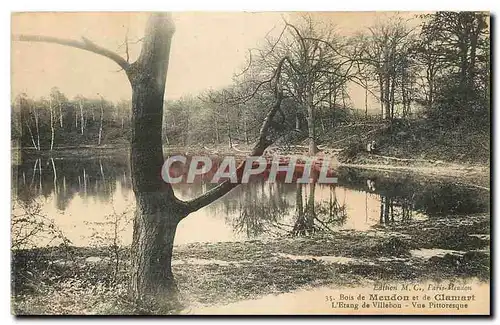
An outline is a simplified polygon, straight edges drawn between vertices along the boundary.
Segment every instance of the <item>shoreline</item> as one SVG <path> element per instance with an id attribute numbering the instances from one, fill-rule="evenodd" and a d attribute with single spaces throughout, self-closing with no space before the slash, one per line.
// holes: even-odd
<path id="1" fill-rule="evenodd" d="M 313 157 L 331 159 L 333 166 L 399 173 L 410 173 L 425 176 L 430 176 L 442 178 L 454 178 L 453 182 L 459 185 L 470 186 L 485 190 L 491 191 L 490 176 L 490 166 L 486 164 L 469 164 L 457 162 L 450 162 L 438 160 L 414 159 L 361 154 L 347 162 L 340 161 L 338 150 L 333 148 L 325 148 Z M 103 155 L 128 154 L 129 146 L 105 146 L 71 147 L 57 148 L 52 152 L 62 158 L 76 157 L 81 158 L 92 158 L 94 154 Z M 224 156 L 247 157 L 247 150 L 243 150 L 218 146 L 212 149 L 205 147 L 201 148 L 172 146 L 164 146 L 164 152 L 178 153 L 182 151 L 185 155 L 202 154 L 214 156 Z M 310 156 L 296 150 L 288 151 L 282 151 L 272 147 L 268 152 L 268 156 L 281 156 L 301 158 L 306 158 Z M 40 151 L 32 149 L 11 148 L 11 151 L 22 152 L 28 156 L 52 157 L 51 152 L 47 150 Z M 18 155 L 12 156 L 14 165 L 17 161 Z"/>
<path id="2" fill-rule="evenodd" d="M 339 167 L 357 168 L 366 170 L 381 171 L 396 173 L 409 173 L 424 176 L 432 176 L 448 180 L 453 179 L 453 183 L 463 186 L 468 186 L 483 190 L 491 191 L 490 182 L 490 171 L 483 166 L 471 167 L 466 165 L 448 164 L 439 167 L 421 166 L 399 166 L 376 164 L 366 164 L 340 163 Z"/>

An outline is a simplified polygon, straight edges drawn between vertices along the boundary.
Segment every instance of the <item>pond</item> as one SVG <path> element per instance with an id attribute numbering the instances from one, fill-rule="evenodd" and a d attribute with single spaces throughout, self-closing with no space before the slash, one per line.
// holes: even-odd
<path id="1" fill-rule="evenodd" d="M 377 172 L 341 167 L 336 170 L 338 183 L 333 185 L 313 184 L 289 184 L 279 181 L 271 183 L 262 178 L 252 178 L 250 183 L 241 185 L 219 200 L 189 216 L 179 224 L 175 240 L 176 245 L 197 242 L 217 242 L 240 241 L 278 236 L 296 236 L 345 229 L 363 231 L 393 223 L 402 223 L 418 219 L 429 219 L 452 215 L 489 212 L 489 191 L 459 185 L 454 182 L 412 176 L 400 173 Z M 26 206 L 36 206 L 36 213 L 47 217 L 74 246 L 90 246 L 111 245 L 110 238 L 116 238 L 121 245 L 130 245 L 132 238 L 132 221 L 135 201 L 130 176 L 127 153 L 118 153 L 106 157 L 52 158 L 36 158 L 23 155 L 19 165 L 13 167 L 13 214 L 22 213 Z M 201 179 L 193 184 L 175 184 L 174 188 L 176 195 L 182 199 L 194 198 L 216 185 Z M 56 245 L 58 241 L 41 235 L 34 246 Z"/>

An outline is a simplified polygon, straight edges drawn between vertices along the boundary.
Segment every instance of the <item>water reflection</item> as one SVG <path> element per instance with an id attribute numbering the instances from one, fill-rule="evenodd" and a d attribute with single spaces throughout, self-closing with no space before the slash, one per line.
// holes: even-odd
<path id="1" fill-rule="evenodd" d="M 239 233 L 243 233 L 249 238 L 253 238 L 261 235 L 265 233 L 274 233 L 282 227 L 281 221 L 287 216 L 290 206 L 290 204 L 284 195 L 284 183 L 267 183 L 260 179 L 254 179 L 240 194 L 237 207 L 230 205 L 231 200 L 224 200 L 227 212 L 231 211 L 233 213 L 226 213 L 226 220 L 232 224 L 234 230 Z"/>
<path id="2" fill-rule="evenodd" d="M 131 191 L 131 185 L 128 165 L 122 156 L 112 158 L 84 159 L 41 158 L 25 160 L 22 165 L 13 168 L 13 174 L 17 179 L 16 197 L 25 202 L 29 202 L 37 198 L 43 198 L 48 199 L 52 196 L 58 210 L 66 210 L 74 197 L 78 196 L 86 201 L 90 198 L 97 199 L 104 204 L 109 203 L 118 186 L 126 191 Z"/>
<path id="3" fill-rule="evenodd" d="M 339 229 L 366 230 L 374 226 L 384 226 L 392 223 L 407 222 L 416 218 L 430 218 L 448 215 L 484 212 L 489 210 L 489 192 L 460 186 L 449 182 L 439 182 L 413 178 L 408 176 L 343 168 L 338 170 L 339 184 L 325 185 L 313 182 L 309 184 L 286 184 L 282 182 L 271 183 L 261 178 L 253 178 L 249 184 L 243 184 L 216 202 L 198 211 L 180 223 L 175 243 L 234 241 L 270 236 L 306 236 L 319 232 L 327 232 Z M 134 202 L 127 155 L 119 155 L 97 158 L 38 158 L 24 157 L 20 165 L 13 166 L 14 196 L 25 203 L 40 202 L 43 212 L 52 219 L 75 245 L 82 246 L 89 245 L 96 231 L 110 231 L 101 228 L 106 226 L 106 215 L 132 213 Z M 174 186 L 176 194 L 183 199 L 195 197 L 215 186 L 205 179 L 200 179 L 194 184 L 180 184 Z M 123 244 L 130 244 L 132 233 L 131 224 L 120 233 Z"/>
<path id="4" fill-rule="evenodd" d="M 309 235 L 319 231 L 330 231 L 334 228 L 344 225 L 347 218 L 346 207 L 345 202 L 340 203 L 335 192 L 335 186 L 329 184 L 328 189 L 329 196 L 328 200 L 316 201 L 316 190 L 317 184 L 313 182 L 306 187 L 309 191 L 305 198 L 305 208 L 302 193 L 304 185 L 296 184 L 296 210 L 295 215 L 296 219 L 291 234 L 297 236 Z"/>

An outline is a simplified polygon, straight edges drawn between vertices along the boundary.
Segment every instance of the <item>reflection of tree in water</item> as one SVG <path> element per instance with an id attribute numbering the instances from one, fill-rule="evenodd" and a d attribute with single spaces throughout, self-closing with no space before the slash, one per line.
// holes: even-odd
<path id="1" fill-rule="evenodd" d="M 28 203 L 37 197 L 47 198 L 53 194 L 58 209 L 65 210 L 71 200 L 77 195 L 85 200 L 91 197 L 106 202 L 110 201 L 117 188 L 118 183 L 124 189 L 132 189 L 129 181 L 127 160 L 114 158 L 74 159 L 60 159 L 48 158 L 25 159 L 22 165 L 14 167 L 16 171 L 13 175 L 17 181 L 15 185 L 17 197 L 24 202 Z"/>
<path id="2" fill-rule="evenodd" d="M 232 226 L 237 233 L 245 233 L 248 238 L 256 237 L 264 233 L 271 234 L 277 234 L 282 228 L 287 226 L 281 222 L 288 213 L 290 206 L 284 195 L 286 192 L 284 188 L 287 184 L 279 183 L 271 183 L 265 182 L 262 178 L 249 184 L 241 194 L 239 202 L 237 217 L 232 220 Z M 228 200 L 226 204 L 231 204 Z"/>
<path id="3" fill-rule="evenodd" d="M 453 214 L 466 214 L 479 213 L 489 211 L 489 205 L 490 195 L 489 191 L 480 190 L 451 183 L 440 183 L 439 186 L 435 186 L 430 188 L 416 197 L 415 202 L 415 208 L 422 211 L 430 216 L 443 216 Z"/>
<path id="4" fill-rule="evenodd" d="M 249 239 L 263 234 L 274 235 L 287 235 L 298 236 L 309 235 L 316 232 L 331 231 L 332 227 L 341 225 L 345 222 L 347 217 L 345 203 L 340 203 L 336 195 L 334 186 L 329 187 L 329 200 L 323 201 L 317 201 L 316 183 L 304 184 L 268 183 L 261 179 L 256 179 L 247 184 L 233 196 L 234 199 L 227 199 L 223 200 L 225 211 L 236 233 L 244 233 Z M 286 198 L 293 191 L 295 198 L 295 210 L 292 212 L 293 206 Z"/>
<path id="5" fill-rule="evenodd" d="M 407 182 L 404 187 L 399 184 L 388 186 L 393 184 L 384 184 L 383 190 L 379 191 L 380 201 L 380 224 L 386 224 L 392 222 L 407 222 L 413 218 L 415 212 L 424 214 L 430 217 L 437 217 L 449 215 L 458 215 L 478 213 L 488 211 L 488 203 L 489 195 L 477 190 L 460 186 L 450 183 L 413 183 Z"/>
<path id="6" fill-rule="evenodd" d="M 401 222 L 406 222 L 410 221 L 413 217 L 413 207 L 412 200 L 407 197 L 393 197 L 380 195 L 380 224 L 386 224 L 391 223 L 396 221 Z"/>
<path id="7" fill-rule="evenodd" d="M 315 232 L 314 222 L 315 216 L 314 201 L 316 184 L 312 183 L 309 184 L 310 188 L 309 196 L 305 198 L 306 204 L 305 209 L 303 203 L 302 184 L 296 184 L 297 188 L 296 197 L 296 220 L 291 233 L 296 236 L 303 235 L 307 235 Z"/>
<path id="8" fill-rule="evenodd" d="M 345 201 L 342 203 L 340 203 L 336 195 L 335 188 L 333 185 L 330 185 L 330 194 L 328 202 L 320 202 L 315 210 L 317 211 L 316 218 L 321 224 L 324 228 L 328 228 L 332 226 L 340 226 L 344 224 L 347 218 L 347 214 Z"/>
<path id="9" fill-rule="evenodd" d="M 368 191 L 378 193 L 380 204 L 380 213 L 379 224 L 388 224 L 396 221 L 401 222 L 407 222 L 413 218 L 413 204 L 415 197 L 415 193 L 410 191 L 402 191 L 399 183 L 392 187 L 383 186 L 381 190 L 377 190 L 378 186 L 375 180 L 368 178 L 366 182 Z"/>
<path id="10" fill-rule="evenodd" d="M 339 186 L 349 189 L 359 190 L 372 193 L 380 197 L 380 222 L 384 224 L 393 221 L 407 221 L 415 217 L 415 213 L 421 213 L 430 217 L 437 217 L 449 215 L 459 215 L 489 212 L 489 192 L 473 187 L 467 186 L 446 180 L 432 179 L 420 176 L 364 170 L 360 169 L 341 167 L 338 171 Z"/>
<path id="11" fill-rule="evenodd" d="M 309 195 L 305 197 L 306 204 L 305 209 L 303 205 L 302 184 L 297 184 L 296 197 L 296 220 L 293 226 L 291 233 L 294 236 L 305 236 L 317 232 L 332 231 L 332 226 L 339 226 L 345 223 L 347 216 L 345 203 L 340 204 L 335 192 L 335 187 L 332 185 L 328 186 L 330 190 L 328 202 L 317 202 L 315 197 L 316 195 L 316 182 L 309 183 Z"/>

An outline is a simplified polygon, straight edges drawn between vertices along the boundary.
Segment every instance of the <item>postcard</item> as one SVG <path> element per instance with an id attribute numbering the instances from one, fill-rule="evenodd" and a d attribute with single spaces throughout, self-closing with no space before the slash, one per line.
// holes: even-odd
<path id="1" fill-rule="evenodd" d="M 11 152 L 12 156 L 11 269 L 11 312 L 17 315 L 491 315 L 490 304 L 490 196 L 491 118 L 490 17 L 488 12 L 452 11 L 426 12 L 16 12 L 11 15 Z"/>

